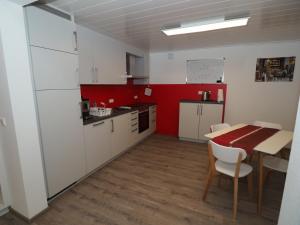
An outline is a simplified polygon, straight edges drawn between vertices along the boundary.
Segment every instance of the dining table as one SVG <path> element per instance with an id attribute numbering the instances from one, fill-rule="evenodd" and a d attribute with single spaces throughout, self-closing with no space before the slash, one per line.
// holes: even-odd
<path id="1" fill-rule="evenodd" d="M 246 126 L 252 126 L 245 123 L 240 123 L 224 129 L 214 132 L 206 134 L 205 137 L 211 140 L 220 137 L 224 136 L 225 134 L 234 133 L 234 131 L 238 131 L 244 128 L 244 133 L 241 133 L 241 135 L 235 135 L 234 138 L 236 139 L 231 142 L 232 143 L 245 139 L 251 140 L 250 136 L 261 139 L 257 141 L 253 140 L 255 146 L 253 146 L 253 152 L 258 152 L 258 188 L 257 211 L 259 215 L 261 215 L 262 209 L 262 197 L 264 177 L 263 164 L 263 159 L 266 154 L 272 155 L 276 155 L 277 153 L 291 142 L 293 137 L 293 132 L 286 130 L 277 130 L 273 133 L 262 140 L 260 136 L 254 134 L 263 128 L 259 128 L 245 132 Z"/>

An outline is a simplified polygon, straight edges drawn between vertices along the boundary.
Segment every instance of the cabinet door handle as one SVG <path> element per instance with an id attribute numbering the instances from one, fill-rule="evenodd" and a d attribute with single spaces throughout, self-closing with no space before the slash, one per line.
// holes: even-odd
<path id="1" fill-rule="evenodd" d="M 203 104 L 201 104 L 201 114 L 202 116 L 203 108 Z"/>
<path id="2" fill-rule="evenodd" d="M 114 130 L 114 122 L 115 121 L 111 120 L 111 124 L 112 128 L 111 126 L 111 131 L 113 134 Z"/>
<path id="3" fill-rule="evenodd" d="M 74 49 L 74 51 L 78 51 L 77 38 L 77 32 L 75 31 L 74 30 L 73 35 Z"/>
<path id="4" fill-rule="evenodd" d="M 93 126 L 94 127 L 99 126 L 105 123 L 104 122 L 103 120 L 102 122 L 98 123 L 94 123 Z"/>
<path id="5" fill-rule="evenodd" d="M 197 106 L 197 115 L 199 115 L 199 103 Z"/>
<path id="6" fill-rule="evenodd" d="M 136 131 L 137 131 L 137 127 L 136 129 L 132 130 L 132 133 Z"/>
<path id="7" fill-rule="evenodd" d="M 133 115 L 139 113 L 136 111 L 134 112 L 130 113 Z"/>

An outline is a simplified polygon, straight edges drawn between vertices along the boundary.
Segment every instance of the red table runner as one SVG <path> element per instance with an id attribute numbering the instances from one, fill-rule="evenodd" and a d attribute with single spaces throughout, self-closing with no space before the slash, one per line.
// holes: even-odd
<path id="1" fill-rule="evenodd" d="M 212 139 L 212 141 L 218 144 L 225 146 L 229 146 L 236 147 L 244 149 L 247 153 L 248 154 L 252 154 L 254 147 L 261 143 L 263 141 L 275 134 L 278 130 L 279 129 L 267 128 L 262 128 L 257 126 L 249 125 L 248 125 L 241 128 L 237 129 L 216 137 Z"/>
<path id="2" fill-rule="evenodd" d="M 231 142 L 247 134 L 256 130 L 260 129 L 261 127 L 256 126 L 252 125 L 246 125 L 246 126 L 236 129 L 222 135 L 216 137 L 212 139 L 212 141 L 218 144 L 225 146 L 231 146 Z"/>
<path id="3" fill-rule="evenodd" d="M 248 154 L 252 154 L 254 147 L 256 146 L 268 138 L 272 136 L 277 132 L 279 131 L 278 129 L 268 128 L 263 128 L 259 130 L 240 139 L 236 141 L 232 144 L 232 147 L 236 147 L 244 149 L 247 153 Z"/>

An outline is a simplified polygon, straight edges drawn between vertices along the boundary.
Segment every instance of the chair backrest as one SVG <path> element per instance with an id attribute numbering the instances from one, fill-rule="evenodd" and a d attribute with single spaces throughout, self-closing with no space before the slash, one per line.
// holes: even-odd
<path id="1" fill-rule="evenodd" d="M 219 123 L 221 124 L 217 124 L 211 125 L 210 130 L 211 128 L 211 132 L 214 132 L 225 129 L 225 128 L 229 128 L 231 126 L 227 123 Z"/>
<path id="2" fill-rule="evenodd" d="M 247 156 L 247 154 L 245 150 L 240 148 L 228 147 L 220 145 L 210 140 L 209 143 L 210 144 L 212 148 L 212 152 L 215 158 L 216 158 L 221 161 L 228 163 L 237 163 L 239 155 L 240 152 L 242 155 L 242 159 L 240 160 L 244 160 Z"/>
<path id="3" fill-rule="evenodd" d="M 267 128 L 272 128 L 281 130 L 282 128 L 282 126 L 280 124 L 268 122 L 260 121 L 255 121 L 254 120 L 253 125 Z"/>

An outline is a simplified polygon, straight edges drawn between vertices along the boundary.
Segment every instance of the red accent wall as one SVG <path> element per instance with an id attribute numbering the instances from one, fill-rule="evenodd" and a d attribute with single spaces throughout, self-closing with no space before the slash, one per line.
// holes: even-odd
<path id="1" fill-rule="evenodd" d="M 124 105 L 132 104 L 138 102 L 137 100 L 134 100 L 133 96 L 138 94 L 138 92 L 134 85 L 131 82 L 126 85 L 81 85 L 81 93 L 82 97 L 90 99 L 89 100 L 92 107 L 95 101 L 99 107 L 101 102 L 108 104 L 105 106 L 110 107 L 116 107 Z M 114 99 L 114 103 L 108 103 L 108 102 L 110 98 Z"/>
<path id="2" fill-rule="evenodd" d="M 149 103 L 152 102 L 157 103 L 157 133 L 174 136 L 178 136 L 179 106 L 179 101 L 182 99 L 191 99 L 195 100 L 199 99 L 198 91 L 212 91 L 211 100 L 217 100 L 217 90 L 221 88 L 224 92 L 224 99 L 226 99 L 226 91 L 227 87 L 226 84 L 155 84 L 149 86 L 152 90 L 152 94 L 150 97 L 144 95 L 144 91 L 147 86 L 145 85 L 133 85 L 131 81 L 128 85 L 82 85 L 81 88 L 82 96 L 90 99 L 91 105 L 95 100 L 98 104 L 102 101 L 106 102 L 108 107 L 114 107 L 141 102 Z M 115 102 L 112 104 L 108 104 L 108 98 L 114 98 Z M 138 95 L 138 100 L 134 100 L 134 95 Z"/>

